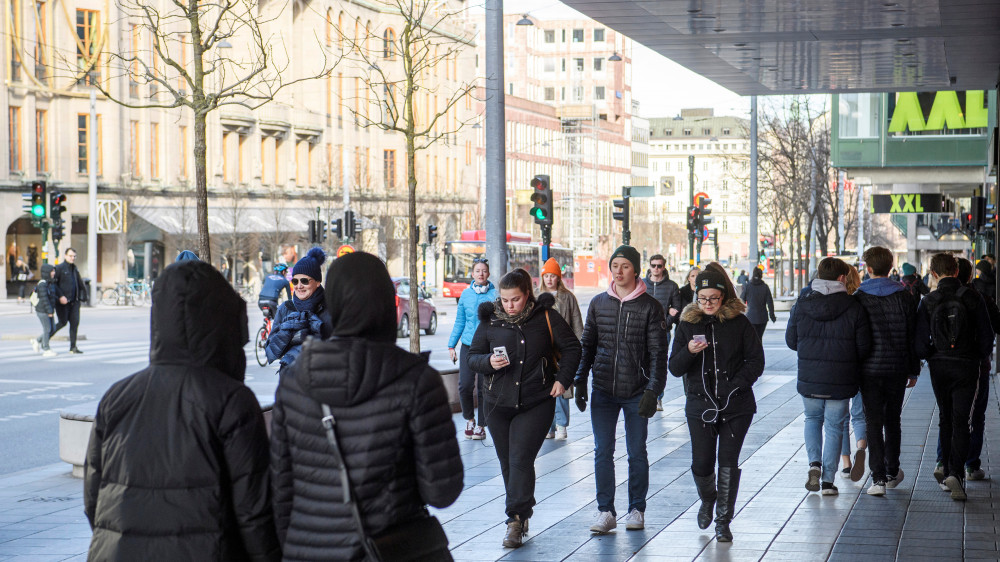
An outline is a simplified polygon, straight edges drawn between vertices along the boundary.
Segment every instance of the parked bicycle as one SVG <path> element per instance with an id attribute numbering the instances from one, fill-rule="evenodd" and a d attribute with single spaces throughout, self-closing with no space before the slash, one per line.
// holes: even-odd
<path id="1" fill-rule="evenodd" d="M 150 296 L 149 285 L 144 281 L 137 281 L 131 278 L 125 283 L 116 282 L 114 287 L 103 291 L 101 299 L 101 303 L 108 306 L 125 306 L 129 305 L 134 306 L 141 306 L 145 304 Z"/>
<path id="2" fill-rule="evenodd" d="M 261 367 L 266 366 L 268 362 L 266 354 L 266 346 L 272 327 L 273 319 L 277 311 L 269 305 L 261 303 L 259 305 L 264 316 L 263 324 L 258 331 L 254 343 L 255 356 L 258 363 Z"/>

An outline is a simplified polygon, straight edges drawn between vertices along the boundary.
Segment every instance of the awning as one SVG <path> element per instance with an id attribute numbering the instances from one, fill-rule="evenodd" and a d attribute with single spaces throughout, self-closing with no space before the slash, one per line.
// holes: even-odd
<path id="1" fill-rule="evenodd" d="M 284 208 L 244 207 L 236 209 L 223 207 L 209 207 L 208 212 L 209 229 L 211 233 L 223 235 L 232 233 L 235 224 L 237 233 L 299 232 L 304 233 L 308 231 L 308 221 L 315 218 L 315 208 Z M 143 206 L 133 205 L 129 210 L 164 232 L 172 235 L 197 232 L 197 226 L 194 206 L 186 207 Z"/>

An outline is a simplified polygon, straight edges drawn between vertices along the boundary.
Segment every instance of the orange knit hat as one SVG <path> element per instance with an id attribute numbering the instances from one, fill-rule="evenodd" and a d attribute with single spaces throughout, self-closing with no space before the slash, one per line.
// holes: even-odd
<path id="1" fill-rule="evenodd" d="M 544 264 L 542 270 L 542 274 L 550 273 L 559 276 L 561 279 L 561 269 L 557 261 L 553 258 L 549 258 Z"/>

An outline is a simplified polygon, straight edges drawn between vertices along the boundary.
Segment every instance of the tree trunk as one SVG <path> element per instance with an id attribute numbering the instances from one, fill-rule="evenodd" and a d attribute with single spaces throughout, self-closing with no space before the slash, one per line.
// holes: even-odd
<path id="1" fill-rule="evenodd" d="M 196 194 L 196 215 L 198 234 L 198 253 L 201 259 L 208 263 L 212 263 L 207 211 L 207 117 L 205 113 L 196 111 L 194 117 L 194 151 Z"/>
<path id="2" fill-rule="evenodd" d="M 415 236 L 417 223 L 416 198 L 416 192 L 417 184 L 415 170 L 415 142 L 412 134 L 408 134 L 406 138 L 406 144 L 408 167 L 408 209 L 409 235 L 407 247 L 410 285 L 409 312 L 410 324 L 409 345 L 411 353 L 420 353 L 420 334 L 419 329 L 420 323 L 418 302 L 419 292 L 417 260 L 417 241 Z"/>

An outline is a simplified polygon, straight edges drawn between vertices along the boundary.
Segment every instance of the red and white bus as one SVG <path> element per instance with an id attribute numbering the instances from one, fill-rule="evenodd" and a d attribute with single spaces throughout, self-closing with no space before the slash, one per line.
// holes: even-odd
<path id="1" fill-rule="evenodd" d="M 443 296 L 458 299 L 462 293 L 471 283 L 471 274 L 475 259 L 485 257 L 486 245 L 485 241 L 486 235 L 485 229 L 474 231 L 463 231 L 459 240 L 445 242 L 444 258 L 445 264 L 443 291 Z M 536 285 L 540 282 L 540 272 L 542 267 L 540 242 L 532 242 L 530 234 L 506 232 L 508 255 L 508 269 L 522 268 L 531 274 Z M 553 244 L 549 250 L 549 255 L 557 260 L 563 272 L 562 277 L 564 284 L 570 289 L 574 288 L 573 277 L 574 254 L 572 249 Z"/>

